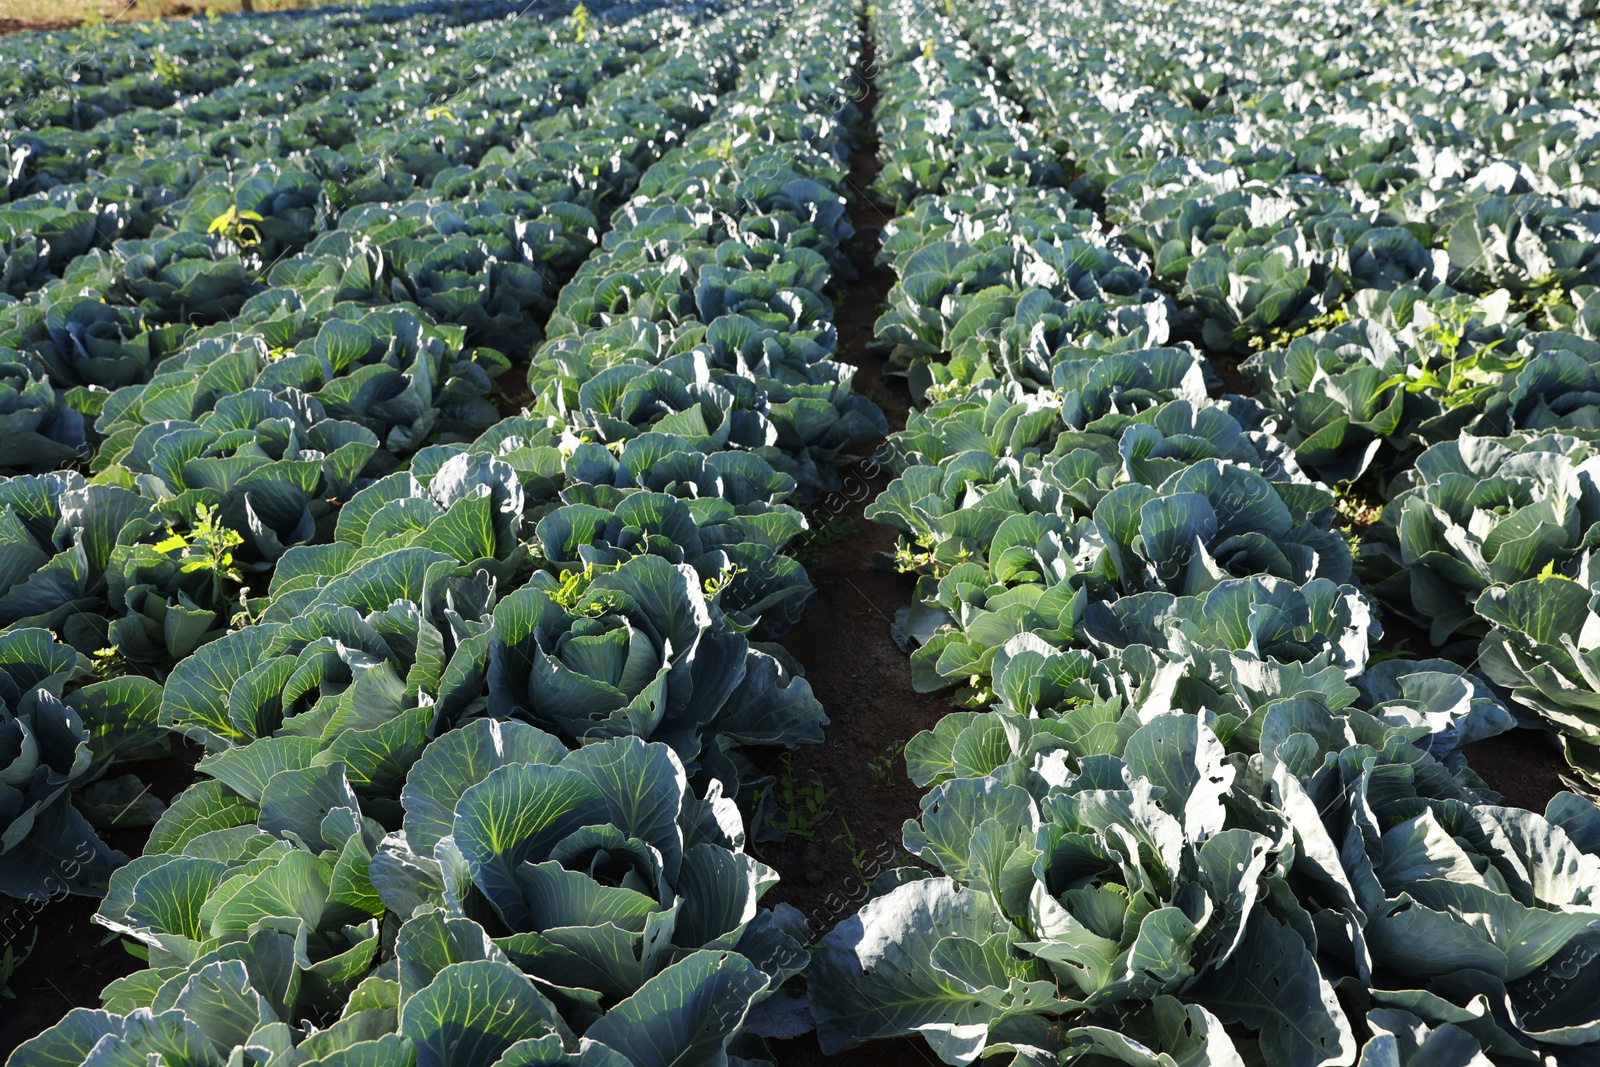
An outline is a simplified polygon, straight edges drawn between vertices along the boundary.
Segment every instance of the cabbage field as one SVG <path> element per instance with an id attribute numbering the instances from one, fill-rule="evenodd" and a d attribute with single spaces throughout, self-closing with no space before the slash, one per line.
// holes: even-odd
<path id="1" fill-rule="evenodd" d="M 96 26 L 0 39 L 0 1003 L 0 1055 L 9 1067 L 957 1067 L 994 1057 L 1026 1067 L 1580 1067 L 1600 1064 L 1600 28 L 1596 0 L 594 0 L 425 0 L 421 3 Z"/>

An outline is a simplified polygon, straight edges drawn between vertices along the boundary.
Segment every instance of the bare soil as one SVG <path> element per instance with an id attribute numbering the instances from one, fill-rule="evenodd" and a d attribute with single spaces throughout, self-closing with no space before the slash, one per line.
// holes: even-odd
<path id="1" fill-rule="evenodd" d="M 854 520 L 849 533 L 835 544 L 817 545 L 808 566 L 819 599 L 801 622 L 781 642 L 805 666 L 808 679 L 830 718 L 824 745 L 798 749 L 786 759 L 763 754 L 757 761 L 764 769 L 798 785 L 823 784 L 828 815 L 811 830 L 811 840 L 793 835 L 780 844 L 755 844 L 754 851 L 783 877 L 764 903 L 786 902 L 803 911 L 818 938 L 858 910 L 873 879 L 886 870 L 916 862 L 900 847 L 903 823 L 918 816 L 921 792 L 906 776 L 902 750 L 912 736 L 933 726 L 952 707 L 946 696 L 917 693 L 912 686 L 908 657 L 889 636 L 894 612 L 912 600 L 914 578 L 874 566 L 874 556 L 894 550 L 894 532 L 861 518 L 863 509 L 889 484 L 888 474 L 869 461 L 842 472 L 843 487 L 813 507 L 814 526 Z M 871 122 L 877 94 L 869 79 L 866 97 L 859 101 L 867 136 L 852 156 L 848 187 L 854 236 L 847 249 L 857 277 L 835 307 L 840 359 L 857 367 L 853 387 L 883 407 L 891 430 L 903 429 L 911 401 L 901 379 L 885 379 L 883 356 L 873 348 L 875 320 L 895 278 L 875 263 L 882 228 L 891 216 L 864 193 L 878 172 L 877 143 Z M 939 1063 L 922 1040 L 881 1041 L 826 1058 L 830 1067 L 922 1067 Z M 771 1044 L 781 1067 L 810 1067 L 825 1060 L 813 1034 Z M 868 76 L 875 69 L 870 42 L 862 61 Z"/>
<path id="2" fill-rule="evenodd" d="M 1550 734 L 1535 729 L 1515 729 L 1504 734 L 1463 747 L 1462 751 L 1470 767 L 1493 789 L 1501 795 L 1505 804 L 1541 813 L 1555 794 L 1568 788 L 1562 776 L 1572 773 Z"/>
<path id="3" fill-rule="evenodd" d="M 913 691 L 908 658 L 889 636 L 894 613 L 911 600 L 915 579 L 874 565 L 875 555 L 894 551 L 894 532 L 862 518 L 863 509 L 887 487 L 890 476 L 869 459 L 841 472 L 843 487 L 818 501 L 812 509 L 813 529 L 850 523 L 848 534 L 832 544 L 801 545 L 819 600 L 781 642 L 801 664 L 831 720 L 823 747 L 798 750 L 784 760 L 766 760 L 770 770 L 801 784 L 821 781 L 829 793 L 832 816 L 815 828 L 810 842 L 794 835 L 780 845 L 760 845 L 763 859 L 777 867 L 785 878 L 773 895 L 805 911 L 819 934 L 856 910 L 839 897 L 890 867 L 911 861 L 898 847 L 904 820 L 917 816 L 920 791 L 906 778 L 901 750 L 915 733 L 931 727 L 949 708 L 948 700 Z M 863 193 L 877 171 L 877 140 L 869 139 L 854 152 L 850 177 L 852 222 L 856 231 L 847 249 L 858 277 L 836 306 L 839 359 L 856 367 L 854 389 L 884 405 L 891 430 L 903 428 L 910 401 L 902 384 L 883 378 L 884 361 L 872 346 L 876 316 L 894 278 L 874 261 L 887 215 Z M 863 106 L 869 119 L 875 94 L 869 93 Z M 858 863 L 852 856 L 852 847 L 868 854 Z"/>
<path id="4" fill-rule="evenodd" d="M 183 19 L 212 14 L 226 15 L 248 10 L 262 13 L 298 10 L 333 3 L 345 3 L 349 0 L 255 0 L 247 6 L 242 0 L 0 0 L 0 36 L 28 32 L 75 29 L 90 23 L 112 26 L 141 21 Z"/>
<path id="5" fill-rule="evenodd" d="M 73 18 L 30 19 L 0 17 L 0 37 L 25 32 L 74 29 L 82 24 L 82 19 Z"/>

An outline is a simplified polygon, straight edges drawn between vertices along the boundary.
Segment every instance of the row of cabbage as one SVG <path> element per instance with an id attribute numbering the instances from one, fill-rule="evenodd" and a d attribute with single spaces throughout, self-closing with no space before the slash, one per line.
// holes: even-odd
<path id="1" fill-rule="evenodd" d="M 1194 6 L 1178 21 L 1164 7 L 1132 8 L 1109 20 L 1098 5 L 1062 6 L 1045 34 L 1030 10 L 968 23 L 991 54 L 1017 56 L 1007 69 L 1081 168 L 1080 193 L 1103 196 L 1108 216 L 1153 258 L 1170 291 L 1205 315 L 1205 340 L 1228 336 L 1266 347 L 1242 367 L 1258 388 L 1259 415 L 1239 415 L 1283 437 L 1309 473 L 1330 482 L 1359 479 L 1388 504 L 1362 546 L 1360 573 L 1384 605 L 1427 630 L 1431 643 L 1461 661 L 1476 659 L 1530 716 L 1559 732 L 1568 759 L 1592 789 L 1600 784 L 1600 624 L 1591 554 L 1599 515 L 1591 454 L 1600 394 L 1600 211 L 1600 90 L 1592 77 L 1600 41 L 1593 22 L 1540 8 L 1492 19 L 1473 9 L 1423 16 L 1384 8 L 1282 8 L 1240 37 L 1241 13 L 1226 4 Z M 1093 89 L 1060 73 L 1075 68 L 1095 71 Z M 1195 68 L 1212 72 L 1204 88 L 1194 85 Z"/>
<path id="2" fill-rule="evenodd" d="M 1017 55 L 1007 73 L 1047 117 L 1050 138 L 1076 161 L 1075 192 L 1099 204 L 1153 260 L 1162 284 L 1204 314 L 1207 343 L 1216 351 L 1258 346 L 1314 325 L 1324 312 L 1413 335 L 1368 358 L 1380 375 L 1353 399 L 1347 426 L 1309 401 L 1277 416 L 1316 474 L 1351 481 L 1372 463 L 1387 469 L 1414 455 L 1408 437 L 1431 441 L 1454 436 L 1467 419 L 1439 417 L 1470 402 L 1484 427 L 1509 431 L 1538 421 L 1531 402 L 1509 411 L 1482 396 L 1500 373 L 1566 342 L 1585 355 L 1595 332 L 1593 293 L 1600 247 L 1592 156 L 1600 149 L 1593 86 L 1577 85 L 1600 41 L 1587 23 L 1562 28 L 1539 14 L 1511 22 L 1498 42 L 1490 26 L 1451 35 L 1447 20 L 1421 35 L 1429 20 L 1378 9 L 1280 10 L 1242 38 L 1218 24 L 1241 16 L 1227 5 L 1203 5 L 1159 22 L 1152 8 L 1130 8 L 1113 27 L 1093 5 L 1063 6 L 1051 13 L 1051 33 L 1016 51 L 1031 26 L 992 8 L 997 24 L 974 28 L 993 55 Z M 1514 332 L 1493 354 L 1477 352 L 1507 315 L 1530 326 L 1563 328 L 1537 348 Z M 1397 374 L 1429 387 L 1408 403 L 1435 402 L 1432 411 L 1390 413 L 1405 397 L 1378 386 Z M 1290 376 L 1279 393 L 1307 392 L 1281 360 L 1253 370 L 1262 389 Z M 1468 60 L 1453 42 L 1468 36 L 1477 42 Z M 1092 72 L 1086 80 L 1068 84 L 1064 69 Z M 1413 352 L 1419 332 L 1435 351 Z M 1358 368 L 1330 364 L 1329 378 Z M 1546 410 L 1546 423 L 1572 413 Z"/>
<path id="3" fill-rule="evenodd" d="M 86 32 L 41 32 L 0 40 L 0 123 L 7 129 L 82 130 L 118 116 L 215 93 L 222 99 L 238 96 L 246 81 L 270 82 L 287 96 L 302 99 L 319 84 L 350 90 L 372 84 L 386 64 L 407 59 L 406 41 L 423 42 L 422 47 L 437 47 L 448 40 L 449 30 L 506 14 L 503 7 L 485 3 L 454 5 L 425 1 L 359 11 L 331 6 L 267 18 L 164 20 L 115 22 L 92 27 Z M 344 66 L 340 57 L 360 66 Z"/>
<path id="4" fill-rule="evenodd" d="M 105 826 L 141 788 L 127 777 L 94 782 L 112 763 L 145 757 L 160 734 L 156 718 L 160 686 L 174 665 L 258 614 L 295 570 L 275 570 L 294 546 L 361 542 L 342 506 L 408 464 L 430 477 L 437 468 L 416 467 L 418 451 L 435 441 L 471 440 L 496 422 L 489 375 L 506 361 L 485 362 L 459 326 L 393 292 L 382 265 L 405 244 L 429 243 L 476 261 L 480 275 L 451 279 L 467 293 L 512 270 L 531 247 L 557 260 L 558 277 L 570 277 L 600 229 L 595 216 L 632 193 L 645 167 L 707 116 L 769 27 L 770 11 L 724 18 L 684 35 L 690 17 L 656 15 L 618 28 L 618 44 L 549 41 L 557 61 L 619 61 L 658 35 L 666 39 L 590 89 L 594 106 L 576 126 L 585 157 L 612 163 L 571 174 L 572 143 L 550 142 L 546 160 L 533 151 L 522 162 L 547 182 L 521 204 L 573 223 L 574 236 L 503 216 L 501 231 L 467 228 L 449 203 L 375 204 L 374 218 L 438 220 L 435 232 L 383 238 L 339 230 L 273 269 L 267 285 L 226 318 L 186 336 L 182 348 L 150 371 L 108 360 L 118 371 L 98 417 L 92 479 L 72 469 L 0 480 L 0 542 L 7 562 L 0 580 L 0 626 L 46 630 L 106 673 L 135 675 L 58 708 L 32 709 L 21 681 L 6 726 L 16 739 L 4 808 L 7 893 L 35 895 L 73 854 L 79 857 L 65 883 L 72 891 L 93 891 L 123 857 L 103 846 L 72 802 L 71 791 L 95 783 L 77 804 Z M 458 533 L 448 549 L 466 563 L 480 555 L 505 556 L 513 546 Z M 103 314 L 125 312 L 126 286 L 113 285 L 76 303 Z M 94 369 L 93 335 L 62 329 L 60 347 Z M 505 309 L 533 333 L 553 300 Z M 22 358 L 51 358 L 50 340 L 25 348 Z M 559 474 L 562 460 L 552 444 L 540 469 Z M 59 743 L 40 751 L 27 738 L 59 732 Z M 114 270 L 131 263 L 91 253 L 86 259 Z M 445 509 L 471 486 L 458 486 L 438 498 Z M 407 527 L 379 523 L 373 537 L 397 535 Z M 20 433 L 6 443 L 21 452 L 28 440 Z M 528 445 L 551 444 L 553 430 Z"/>
<path id="5" fill-rule="evenodd" d="M 6 130 L 8 205 L 4 212 L 4 294 L 19 298 L 71 274 L 83 254 L 179 233 L 204 234 L 232 208 L 231 224 L 215 228 L 220 239 L 241 236 L 264 264 L 298 251 L 313 237 L 336 225 L 342 211 L 365 202 L 404 199 L 449 166 L 475 163 L 496 146 L 513 150 L 521 126 L 582 102 L 583 92 L 605 73 L 616 73 L 627 54 L 650 47 L 650 38 L 605 46 L 588 62 L 555 49 L 561 33 L 545 11 L 522 20 L 484 19 L 504 9 L 477 7 L 478 24 L 462 28 L 420 15 L 387 29 L 376 23 L 349 41 L 333 29 L 304 43 L 324 56 L 320 63 L 303 63 L 297 52 L 285 57 L 296 64 L 212 93 L 183 94 L 174 102 L 130 109 L 95 130 L 77 131 L 53 125 Z M 201 278 L 187 309 L 199 323 L 207 320 L 217 280 Z M 440 121 L 452 105 L 462 106 L 474 133 L 455 133 Z M 41 112 L 49 98 L 38 96 L 16 103 L 9 113 L 21 120 Z M 149 245 L 136 243 L 121 248 L 122 259 L 155 250 L 158 262 L 174 258 Z M 223 259 L 230 250 L 200 247 L 178 258 Z M 45 62 L 64 65 L 71 55 L 43 49 Z M 494 108 L 480 102 L 484 95 L 495 95 Z M 244 289 L 243 275 L 228 279 Z M 135 50 L 148 62 L 149 47 Z"/>
<path id="6" fill-rule="evenodd" d="M 162 814 L 142 855 L 114 872 L 98 920 L 142 946 L 150 967 L 106 989 L 103 1011 L 80 1010 L 15 1053 L 11 1064 L 99 1062 L 107 1056 L 159 1056 L 169 1064 L 698 1064 L 767 1057 L 747 1023 L 756 1004 L 806 963 L 804 921 L 791 909 L 758 906 L 777 876 L 745 852 L 746 820 L 762 780 L 735 747 L 820 740 L 823 711 L 784 652 L 756 638 L 783 630 L 812 595 L 802 570 L 780 550 L 805 529 L 790 495 L 833 478 L 826 465 L 885 432 L 880 412 L 851 395 L 823 289 L 838 271 L 859 28 L 846 3 L 793 8 L 746 6 L 695 31 L 739 73 L 738 88 L 652 167 L 557 301 L 549 337 L 530 362 L 531 405 L 465 444 L 424 443 L 395 472 L 356 478 L 331 514 L 332 535 L 285 547 L 243 624 L 183 657 L 155 694 L 155 725 L 203 742 L 202 778 Z M 31 643 L 50 668 L 12 681 L 51 713 L 79 704 L 84 658 L 40 629 L 9 629 L 0 645 Z M 116 465 L 190 431 L 152 422 Z M 292 392 L 251 389 L 248 404 L 294 404 Z"/>
<path id="7" fill-rule="evenodd" d="M 176 321 L 181 343 L 158 363 L 144 346 L 160 333 L 136 321 L 123 344 L 119 317 L 143 315 L 130 260 L 90 253 L 84 259 L 106 282 L 91 295 L 77 296 L 61 281 L 62 302 L 107 322 L 109 330 L 50 328 L 17 356 L 53 367 L 52 381 L 38 384 L 45 399 L 62 397 L 62 386 L 98 391 L 93 485 L 74 472 L 11 480 L 7 578 L 0 599 L 0 624 L 49 626 L 85 653 L 115 644 L 126 661 L 160 671 L 219 633 L 231 611 L 218 574 L 182 569 L 202 531 L 197 517 L 213 510 L 237 536 L 229 564 L 260 596 L 273 564 L 294 544 L 333 537 L 339 505 L 365 484 L 394 471 L 434 437 L 469 441 L 496 421 L 490 375 L 507 365 L 504 357 L 471 344 L 463 319 L 483 301 L 525 336 L 535 336 L 555 297 L 544 286 L 571 275 L 597 239 L 598 217 L 632 192 L 644 168 L 708 114 L 765 27 L 758 18 L 683 38 L 682 16 L 650 16 L 619 31 L 621 46 L 587 42 L 584 55 L 621 64 L 642 41 L 666 37 L 608 79 L 598 61 L 589 71 L 592 109 L 556 111 L 551 120 L 577 127 L 571 141 L 551 142 L 484 170 L 529 184 L 507 201 L 516 214 L 498 210 L 494 200 L 425 198 L 373 205 L 276 266 L 254 293 L 238 251 L 219 257 L 217 322 L 196 330 Z M 410 252 L 443 260 L 425 274 L 437 282 L 431 294 L 394 276 L 391 263 Z M 169 525 L 189 543 L 156 553 L 134 545 Z M 589 63 L 569 41 L 550 43 L 554 64 Z M 8 440 L 17 455 L 30 439 L 20 431 Z M 181 299 L 157 315 L 181 316 Z M 609 106 L 617 98 L 639 101 L 629 109 Z M 569 157 L 598 161 L 580 170 Z"/>
<path id="8" fill-rule="evenodd" d="M 573 364 L 540 402 L 558 412 L 511 419 L 468 446 L 431 446 L 411 456 L 410 470 L 372 480 L 359 475 L 333 521 L 334 542 L 291 547 L 278 559 L 268 596 L 247 605 L 260 621 L 198 648 L 165 681 L 116 680 L 119 690 L 155 698 L 157 725 L 207 741 L 210 781 L 189 790 L 158 823 L 145 855 L 116 874 L 102 920 L 150 945 L 153 968 L 107 992 L 107 1013 L 77 1013 L 17 1056 L 83 1058 L 99 1043 L 206 1063 L 254 1044 L 253 1059 L 513 1063 L 571 1055 L 637 1062 L 720 1059 L 752 1002 L 804 958 L 758 897 L 774 880 L 743 853 L 741 815 L 729 797 L 747 775 L 724 745 L 818 738 L 822 710 L 776 648 L 748 643 L 764 612 L 788 618 L 810 593 L 803 572 L 774 551 L 804 527 L 783 502 L 796 483 L 750 453 L 751 445 L 777 458 L 794 434 L 797 467 L 882 430 L 882 416 L 848 398 L 848 377 L 825 357 L 833 341 L 823 287 L 846 226 L 838 188 L 846 128 L 836 116 L 855 56 L 817 42 L 851 36 L 841 11 L 817 11 L 772 43 L 716 124 L 652 172 L 592 274 L 710 275 L 687 299 L 639 310 L 638 328 L 667 336 L 660 352 L 634 352 L 635 370 L 607 377 Z M 84 657 L 33 628 L 8 632 L 20 721 L 75 724 L 102 688 L 79 688 Z M 449 881 L 435 857 L 461 794 L 481 780 L 490 823 L 515 809 L 543 822 L 467 847 L 481 874 Z M 711 30 L 733 68 L 766 35 L 774 10 L 749 11 Z M 582 348 L 625 315 L 564 299 L 571 342 Z M 637 379 L 639 357 L 661 360 L 662 383 L 624 398 L 611 384 Z M 201 919 L 157 883 L 196 904 L 226 896 L 257 902 Z M 285 1021 L 342 1020 L 306 1043 Z M 294 394 L 245 395 L 245 408 L 294 403 Z M 152 451 L 188 428 L 161 426 L 145 436 Z M 132 699 L 97 720 L 129 727 Z M 689 221 L 636 239 L 637 222 Z M 427 759 L 451 781 L 423 787 Z M 495 944 L 465 914 L 471 908 L 505 943 Z M 349 347 L 342 329 L 306 342 Z M 490 765 L 458 765 L 464 752 L 486 753 Z M 429 804 L 446 829 L 420 825 Z"/>
<path id="9" fill-rule="evenodd" d="M 438 326 L 416 305 L 392 304 L 378 289 L 363 295 L 339 287 L 346 263 L 335 253 L 308 252 L 287 264 L 312 283 L 273 285 L 250 307 L 212 328 L 145 384 L 118 388 L 100 418 L 105 434 L 92 481 L 72 470 L 2 481 L 7 569 L 0 621 L 9 628 L 44 627 L 83 655 L 113 649 L 100 668 L 163 679 L 172 666 L 260 610 L 289 574 L 274 575 L 274 566 L 295 545 L 349 540 L 341 505 L 409 461 L 428 442 L 474 436 L 496 420 L 484 369 L 471 364 L 460 327 Z M 648 146 L 703 120 L 768 26 L 760 15 L 719 22 L 687 41 L 671 39 L 606 90 L 623 96 L 678 95 L 701 101 L 675 118 L 658 108 L 641 107 L 638 128 L 626 129 L 620 117 L 604 123 L 608 135 L 627 129 L 634 150 L 613 179 L 590 195 L 595 208 L 629 193 L 654 156 Z M 85 833 L 65 837 L 27 832 L 28 815 L 44 804 L 66 806 L 65 786 L 80 786 L 122 752 L 108 743 L 86 769 L 57 759 L 51 774 L 24 758 L 13 768 L 19 786 L 9 843 L 35 849 L 34 863 L 14 862 L 7 888 L 19 896 L 35 890 L 56 856 L 70 853 Z M 150 725 L 147 702 L 126 702 L 106 714 Z M 104 879 L 106 867 L 85 863 L 74 889 Z M 463 563 L 476 557 L 462 541 Z"/>
<path id="10" fill-rule="evenodd" d="M 926 866 L 884 874 L 861 911 L 825 937 L 810 966 L 811 1003 L 824 1049 L 918 1032 L 948 1064 L 1009 1052 L 1027 1062 L 1364 1064 L 1586 1062 L 1600 1036 L 1591 959 L 1600 930 L 1600 808 L 1570 792 L 1555 797 L 1544 816 L 1500 805 L 1461 759 L 1460 745 L 1506 730 L 1515 720 L 1486 683 L 1446 660 L 1378 660 L 1377 626 L 1320 472 L 1254 401 L 1228 396 L 1192 340 L 1223 350 L 1311 317 L 1300 313 L 1218 333 L 1219 315 L 1117 208 L 1117 191 L 1076 148 L 1104 131 L 1076 110 L 1045 131 L 1026 119 L 1115 69 L 1100 100 L 1129 150 L 1172 159 L 1175 174 L 1208 173 L 1209 161 L 1135 105 L 1143 89 L 1115 55 L 1147 23 L 1117 7 L 950 5 L 942 12 L 896 2 L 876 22 L 883 154 L 879 193 L 903 208 L 885 232 L 882 258 L 899 277 L 877 331 L 925 403 L 884 453 L 897 477 L 868 513 L 901 533 L 895 564 L 919 574 L 916 601 L 897 621 L 920 689 L 961 685 L 973 711 L 953 713 L 906 746 L 907 770 L 928 793 L 903 842 Z M 1193 262 L 1219 255 L 1232 299 L 1247 291 L 1246 240 L 1189 241 Z M 1376 217 L 1348 207 L 1346 279 L 1359 249 L 1387 248 Z M 1418 279 L 1373 270 L 1349 286 L 1376 302 Z M 1175 179 L 1161 208 L 1190 217 L 1208 206 Z M 1060 55 L 1087 37 L 1112 57 L 1098 67 Z M 1321 211 L 1276 246 L 1305 251 Z M 1160 4 L 1161 16 L 1195 37 L 1181 12 Z M 1565 459 L 1566 441 L 1543 438 L 1545 455 Z M 1457 299 L 1419 288 L 1413 305 Z M 1109 225 L 1062 186 L 1104 206 Z M 1240 230 L 1263 213 L 1237 202 Z M 1009 82 L 989 67 L 1001 55 Z"/>
<path id="11" fill-rule="evenodd" d="M 659 156 L 673 128 L 638 128 L 641 110 L 704 113 L 695 100 L 728 74 L 713 63 L 699 87 L 676 86 L 685 101 L 639 92 L 637 105 L 617 116 L 618 160 L 601 153 L 596 132 L 616 102 L 602 87 L 697 17 L 694 8 L 640 20 L 624 33 L 583 41 L 587 22 L 496 19 L 385 67 L 369 88 L 341 94 L 316 77 L 306 79 L 318 96 L 285 112 L 283 86 L 247 84 L 225 105 L 203 96 L 128 117 L 128 127 L 84 133 L 14 133 L 7 278 L 11 294 L 25 299 L 4 311 L 5 342 L 45 366 L 57 387 L 109 388 L 143 379 L 150 363 L 180 348 L 191 331 L 230 317 L 271 283 L 270 272 L 338 228 L 371 236 L 390 259 L 388 274 L 370 281 L 436 303 L 443 319 L 465 318 L 481 331 L 511 341 L 521 336 L 506 319 L 518 306 L 499 291 L 480 301 L 447 297 L 449 274 L 475 268 L 470 256 L 429 262 L 446 236 L 498 236 L 497 257 L 517 266 L 513 297 L 541 281 L 522 277 L 563 254 L 535 224 L 582 236 L 596 224 L 561 204 L 601 196 L 632 156 L 650 147 Z M 417 231 L 393 221 L 401 205 L 424 220 L 423 248 L 389 248 L 387 241 Z M 452 202 L 463 221 L 426 227 L 430 208 Z M 99 320 L 77 302 L 96 296 L 120 314 Z M 72 406 L 92 416 L 99 397 L 77 397 Z M 611 13 L 621 22 L 643 8 L 625 4 Z M 84 335 L 76 350 L 67 335 Z"/>

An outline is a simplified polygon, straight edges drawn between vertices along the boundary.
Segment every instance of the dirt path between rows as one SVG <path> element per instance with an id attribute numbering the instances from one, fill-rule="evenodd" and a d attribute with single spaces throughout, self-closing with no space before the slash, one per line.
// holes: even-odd
<path id="1" fill-rule="evenodd" d="M 759 765 L 805 797 L 820 797 L 825 817 L 779 844 L 757 843 L 752 851 L 780 872 L 783 880 L 762 903 L 787 902 L 804 912 L 816 937 L 857 912 L 877 874 L 914 861 L 901 848 L 902 825 L 918 816 L 921 791 L 905 776 L 904 744 L 951 709 L 947 699 L 913 690 L 908 656 L 891 640 L 890 627 L 896 609 L 911 602 L 914 578 L 874 567 L 874 555 L 894 550 L 894 532 L 862 518 L 863 509 L 889 484 L 888 474 L 869 461 L 843 471 L 843 489 L 817 502 L 813 527 L 829 526 L 840 539 L 831 544 L 814 543 L 802 548 L 818 602 L 781 642 L 799 661 L 830 719 L 824 745 L 795 750 L 786 760 L 762 755 Z M 878 143 L 872 119 L 877 95 L 869 77 L 875 68 L 870 41 L 862 58 L 868 90 L 859 102 L 867 135 L 853 154 L 848 182 L 854 236 L 847 249 L 858 277 L 835 303 L 840 359 L 857 367 L 854 388 L 884 408 L 891 431 L 904 428 L 911 399 L 901 379 L 885 380 L 883 357 L 872 348 L 876 319 L 895 277 L 875 262 L 882 230 L 891 217 L 865 193 L 878 172 Z M 824 1059 L 813 1034 L 771 1043 L 780 1067 L 936 1067 L 938 1060 L 920 1039 L 883 1040 Z"/>

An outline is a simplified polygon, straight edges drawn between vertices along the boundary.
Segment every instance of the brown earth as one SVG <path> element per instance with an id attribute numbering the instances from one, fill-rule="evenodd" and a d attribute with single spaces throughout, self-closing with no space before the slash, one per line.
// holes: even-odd
<path id="1" fill-rule="evenodd" d="M 93 0 L 0 0 L 0 37 L 19 33 L 76 29 L 90 22 L 107 26 L 160 19 L 172 20 L 206 16 L 214 12 L 219 15 L 234 14 L 242 11 L 273 12 L 299 10 L 344 0 L 111 0 L 103 5 Z M 87 9 L 92 10 L 92 18 L 87 20 L 81 15 Z"/>
<path id="2" fill-rule="evenodd" d="M 856 910 L 840 903 L 838 894 L 888 868 L 911 860 L 898 849 L 902 823 L 916 816 L 920 791 L 906 778 L 901 750 L 913 735 L 932 726 L 950 707 L 947 700 L 913 691 L 908 658 L 889 636 L 894 612 L 911 601 L 915 579 L 875 565 L 874 556 L 894 551 L 894 531 L 863 519 L 862 512 L 890 483 L 888 473 L 869 460 L 842 471 L 842 490 L 825 496 L 811 510 L 813 532 L 830 527 L 847 531 L 836 543 L 799 545 L 817 592 L 817 603 L 780 642 L 799 660 L 831 720 L 824 746 L 797 750 L 786 759 L 766 759 L 767 768 L 801 786 L 821 780 L 831 816 L 817 825 L 809 841 L 796 834 L 783 844 L 759 846 L 764 860 L 778 867 L 784 878 L 774 895 L 806 912 L 819 934 Z M 891 430 L 903 428 L 910 400 L 903 386 L 885 381 L 882 358 L 872 347 L 876 316 L 894 278 L 874 261 L 887 215 L 863 193 L 877 170 L 876 140 L 868 140 L 855 151 L 850 178 L 851 216 L 856 232 L 847 249 L 858 277 L 835 307 L 840 359 L 857 367 L 854 389 L 883 405 Z M 869 855 L 858 864 L 851 858 L 851 839 Z M 874 97 L 869 93 L 865 105 L 869 117 Z"/>
<path id="3" fill-rule="evenodd" d="M 1515 729 L 1507 733 L 1462 747 L 1468 764 L 1489 786 L 1501 795 L 1505 804 L 1541 813 L 1555 794 L 1568 788 L 1562 777 L 1572 773 L 1550 734 L 1534 729 Z"/>
<path id="4" fill-rule="evenodd" d="M 802 790 L 820 782 L 827 814 L 809 829 L 811 840 L 793 834 L 783 843 L 752 846 L 761 859 L 778 870 L 783 879 L 763 903 L 790 903 L 804 913 L 817 937 L 857 911 L 873 878 L 891 868 L 916 862 L 900 847 L 903 822 L 917 817 L 922 792 L 906 777 L 902 749 L 914 734 L 931 727 L 952 707 L 947 697 L 914 692 L 907 655 L 891 640 L 890 627 L 896 610 L 911 602 L 914 579 L 874 565 L 875 555 L 894 551 L 894 532 L 861 518 L 863 509 L 889 484 L 888 474 L 869 460 L 843 472 L 843 489 L 822 499 L 813 510 L 813 528 L 854 522 L 838 542 L 801 548 L 817 592 L 817 603 L 781 643 L 801 662 L 830 719 L 825 744 L 796 750 L 789 758 L 759 757 L 760 766 Z M 891 430 L 903 429 L 911 399 L 900 379 L 885 379 L 883 356 L 872 347 L 876 319 L 894 278 L 891 271 L 875 264 L 882 229 L 891 217 L 865 193 L 877 172 L 877 142 L 870 123 L 877 93 L 870 83 L 860 104 L 868 134 L 852 156 L 848 192 L 855 235 L 847 249 L 858 277 L 835 304 L 840 359 L 857 367 L 853 387 L 883 407 Z M 920 1038 L 878 1042 L 826 1058 L 829 1067 L 923 1067 L 939 1062 Z M 807 1067 L 825 1062 L 814 1035 L 770 1043 L 781 1067 Z M 869 42 L 862 64 L 868 75 L 875 69 Z"/>
<path id="5" fill-rule="evenodd" d="M 25 19 L 6 17 L 0 17 L 0 37 L 26 32 L 73 29 L 81 25 L 83 20 L 74 18 L 40 19 Z"/>

